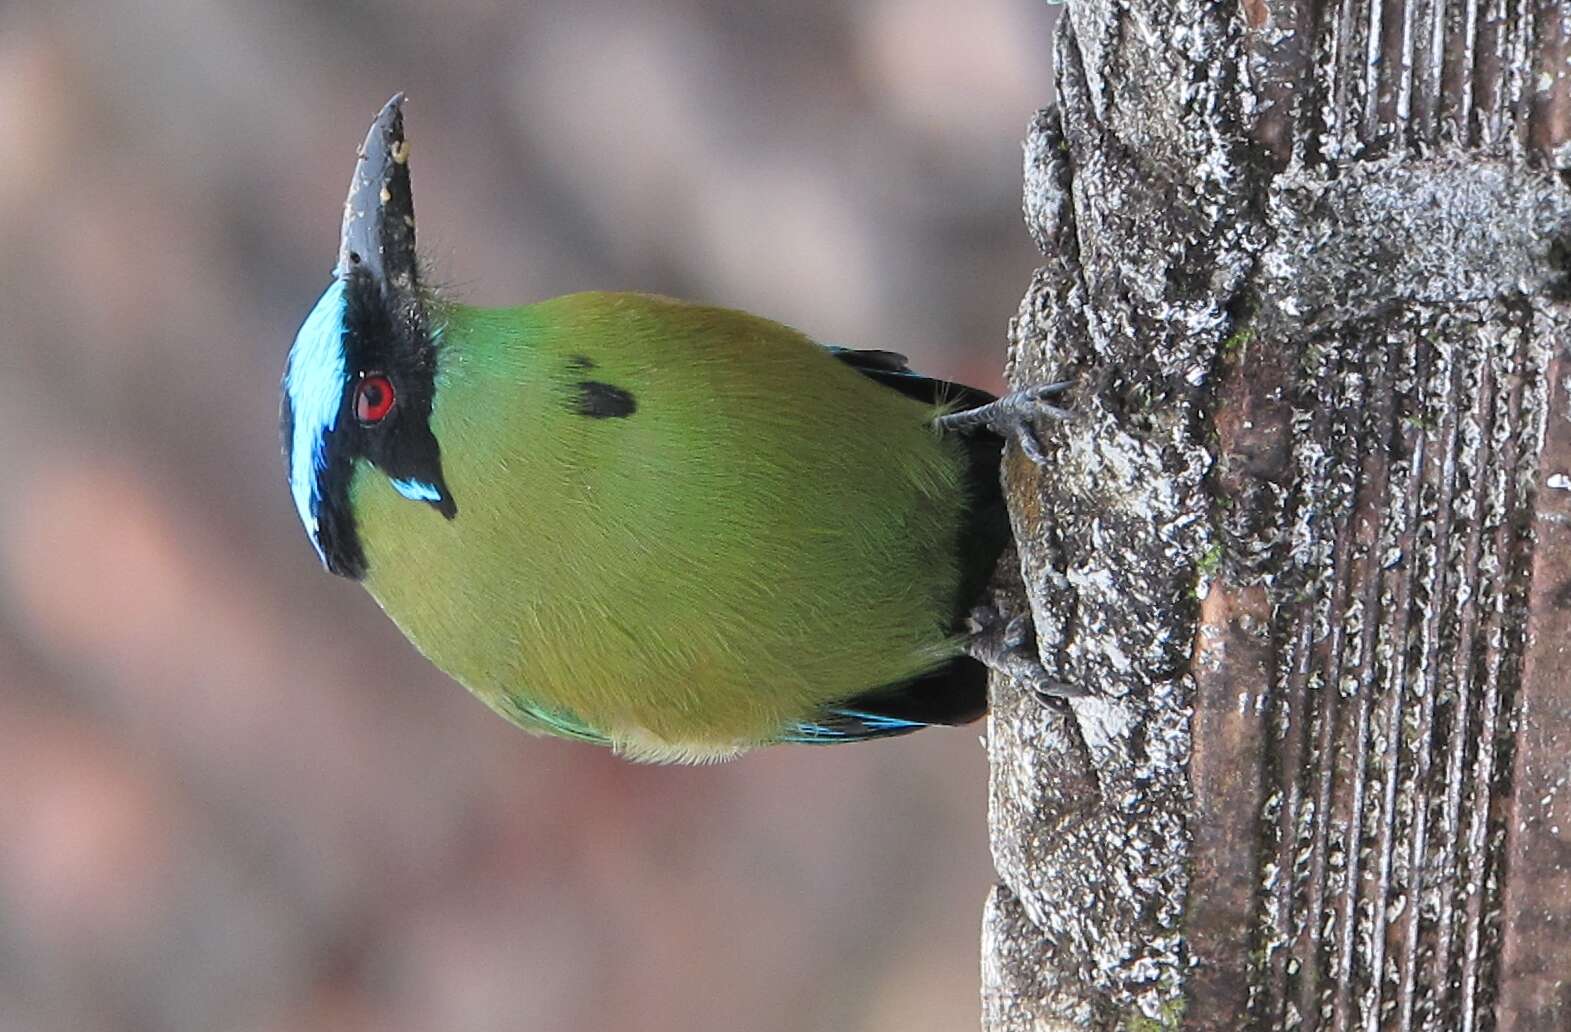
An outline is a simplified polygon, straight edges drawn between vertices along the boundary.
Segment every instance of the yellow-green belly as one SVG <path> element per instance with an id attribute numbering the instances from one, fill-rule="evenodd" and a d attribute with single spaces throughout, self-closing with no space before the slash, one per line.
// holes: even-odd
<path id="1" fill-rule="evenodd" d="M 960 447 L 929 428 L 932 410 L 859 375 L 792 330 L 742 314 L 641 296 L 593 294 L 507 310 L 452 309 L 447 311 L 432 420 L 457 518 L 398 495 L 379 471 L 362 463 L 351 490 L 369 568 L 365 585 L 421 651 L 500 713 L 530 729 L 600 736 L 636 756 L 689 759 L 726 754 L 767 740 L 829 703 L 912 677 L 952 655 L 964 473 Z M 586 379 L 628 391 L 637 407 L 630 415 L 592 418 L 574 407 Z"/>

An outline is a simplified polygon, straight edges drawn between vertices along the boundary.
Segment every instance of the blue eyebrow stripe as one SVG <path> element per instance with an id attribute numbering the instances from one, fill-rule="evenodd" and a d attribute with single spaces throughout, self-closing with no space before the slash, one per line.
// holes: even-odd
<path id="1" fill-rule="evenodd" d="M 321 497 L 320 476 L 327 468 L 326 437 L 335 428 L 348 375 L 347 358 L 344 346 L 345 283 L 335 278 L 302 324 L 290 353 L 284 377 L 284 390 L 289 400 L 293 423 L 290 443 L 289 476 L 291 491 L 298 513 L 320 558 L 327 560 L 319 539 L 319 525 L 316 509 Z"/>

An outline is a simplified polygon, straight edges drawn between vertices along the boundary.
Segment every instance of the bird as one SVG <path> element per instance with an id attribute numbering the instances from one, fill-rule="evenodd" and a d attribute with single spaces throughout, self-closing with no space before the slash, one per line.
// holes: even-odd
<path id="1" fill-rule="evenodd" d="M 1011 536 L 999 474 L 1006 440 L 1041 461 L 1035 421 L 1071 415 L 1053 403 L 1070 383 L 1044 383 L 1003 396 L 916 373 L 898 352 L 826 346 L 783 324 L 740 311 L 644 293 L 584 292 L 511 307 L 476 308 L 428 286 L 416 245 L 403 93 L 380 109 L 360 149 L 344 209 L 338 258 L 330 283 L 299 327 L 284 368 L 280 417 L 285 471 L 294 506 L 323 567 L 361 584 L 420 652 L 501 716 L 526 730 L 606 745 L 630 760 L 695 763 L 727 759 L 763 744 L 847 744 L 973 721 L 986 712 L 988 669 L 1008 670 L 1048 697 L 1080 694 L 1041 669 L 1026 619 L 978 603 Z"/>

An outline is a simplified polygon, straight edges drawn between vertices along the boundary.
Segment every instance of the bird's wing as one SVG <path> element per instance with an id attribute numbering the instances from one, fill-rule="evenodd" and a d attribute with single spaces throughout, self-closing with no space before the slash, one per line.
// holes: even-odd
<path id="1" fill-rule="evenodd" d="M 832 744 L 901 735 L 932 725 L 955 725 L 969 723 L 987 711 L 987 669 L 967 656 L 957 656 L 942 666 L 908 682 L 874 690 L 826 708 L 810 720 L 794 723 L 780 737 L 779 741 L 806 744 Z"/>
<path id="2" fill-rule="evenodd" d="M 549 709 L 539 705 L 519 695 L 508 694 L 501 697 L 493 705 L 506 719 L 527 731 L 550 734 L 570 739 L 604 745 L 610 741 L 607 736 L 585 724 L 575 716 L 565 711 Z"/>
<path id="3" fill-rule="evenodd" d="M 952 405 L 960 409 L 976 407 L 995 400 L 992 394 L 970 386 L 923 376 L 910 368 L 906 356 L 895 352 L 876 350 L 853 350 L 831 345 L 825 348 L 833 356 L 864 375 L 915 400 L 934 405 Z"/>

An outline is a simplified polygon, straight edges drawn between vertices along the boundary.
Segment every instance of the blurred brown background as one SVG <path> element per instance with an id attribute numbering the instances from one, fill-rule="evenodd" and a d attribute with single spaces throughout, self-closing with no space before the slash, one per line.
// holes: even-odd
<path id="1" fill-rule="evenodd" d="M 356 143 L 388 94 L 406 89 L 422 241 L 440 276 L 477 303 L 515 302 L 588 287 L 648 289 L 750 308 L 840 344 L 907 351 L 923 368 L 997 388 L 1006 326 L 1035 258 L 1018 216 L 1020 134 L 1048 93 L 1049 10 L 1033 0 L 534 2 L 28 2 L 0 7 L 0 840 L 0 1031 L 191 1030 L 963 1029 L 976 1026 L 979 907 L 991 877 L 984 836 L 985 767 L 976 727 L 845 749 L 781 748 L 708 769 L 636 767 L 588 746 L 527 738 L 490 714 L 413 652 L 360 589 L 322 573 L 292 511 L 277 450 L 277 380 L 293 331 L 327 280 Z"/>

